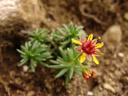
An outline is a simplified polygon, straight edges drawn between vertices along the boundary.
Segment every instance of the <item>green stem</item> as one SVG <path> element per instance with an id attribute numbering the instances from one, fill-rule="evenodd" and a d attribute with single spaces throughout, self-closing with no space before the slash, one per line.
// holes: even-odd
<path id="1" fill-rule="evenodd" d="M 82 63 L 80 63 L 81 68 L 84 70 L 84 65 L 83 67 Z"/>
<path id="2" fill-rule="evenodd" d="M 79 59 L 82 54 L 81 52 L 72 62 L 78 59 Z M 82 63 L 80 63 L 81 68 L 84 70 L 84 65 L 83 67 Z"/>
<path id="3" fill-rule="evenodd" d="M 77 59 L 83 54 L 81 53 L 75 58 Z"/>
<path id="4" fill-rule="evenodd" d="M 74 61 L 79 59 L 79 58 L 82 54 L 81 52 L 77 57 L 72 60 L 71 65 L 73 61 L 74 63 Z"/>
<path id="5" fill-rule="evenodd" d="M 80 59 L 80 57 L 82 54 L 82 53 L 78 55 L 75 59 L 76 61 L 79 57 Z M 82 63 L 80 63 L 81 68 L 84 70 L 84 65 L 83 67 Z"/>

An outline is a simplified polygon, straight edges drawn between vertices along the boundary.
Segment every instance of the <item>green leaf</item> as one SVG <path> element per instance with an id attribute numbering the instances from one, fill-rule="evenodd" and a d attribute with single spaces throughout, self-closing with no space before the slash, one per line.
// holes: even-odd
<path id="1" fill-rule="evenodd" d="M 31 42 L 30 41 L 26 44 L 28 44 L 28 50 L 30 50 L 32 46 L 31 47 Z"/>
<path id="2" fill-rule="evenodd" d="M 75 69 L 77 70 L 73 70 L 79 75 L 82 76 L 82 70 L 81 70 Z"/>
<path id="3" fill-rule="evenodd" d="M 73 59 L 73 50 L 72 50 L 68 48 L 67 49 L 68 53 L 67 51 L 68 57 L 71 59 L 69 60 Z"/>
<path id="4" fill-rule="evenodd" d="M 39 29 L 36 29 L 35 33 L 38 34 L 39 33 Z"/>
<path id="5" fill-rule="evenodd" d="M 63 40 L 64 38 L 64 36 L 62 36 L 54 34 L 53 36 L 55 37 Z"/>
<path id="6" fill-rule="evenodd" d="M 70 32 L 72 33 L 74 29 L 73 24 L 71 21 L 69 25 L 70 27 Z"/>
<path id="7" fill-rule="evenodd" d="M 48 64 L 42 62 L 38 62 L 39 64 L 45 67 L 48 67 Z"/>
<path id="8" fill-rule="evenodd" d="M 49 65 L 48 68 L 51 68 L 60 69 L 64 68 L 64 66 L 58 65 Z"/>
<path id="9" fill-rule="evenodd" d="M 27 57 L 28 56 L 24 55 L 21 54 L 22 59 L 23 58 Z"/>
<path id="10" fill-rule="evenodd" d="M 67 72 L 65 82 L 65 86 L 69 85 L 68 84 L 69 76 L 69 72 Z"/>
<path id="11" fill-rule="evenodd" d="M 66 50 L 65 52 L 60 46 L 59 48 L 60 52 L 64 60 L 67 61 L 68 59 L 66 54 Z"/>
<path id="12" fill-rule="evenodd" d="M 40 49 L 39 47 L 37 51 L 36 49 L 36 53 L 43 53 L 41 52 L 46 51 L 46 49 L 42 47 Z"/>
<path id="13" fill-rule="evenodd" d="M 68 70 L 67 68 L 63 69 L 54 77 L 57 78 L 58 78 L 65 74 Z"/>
<path id="14" fill-rule="evenodd" d="M 50 53 L 48 52 L 44 52 L 42 55 L 41 53 L 42 57 L 42 58 L 46 58 L 50 56 Z"/>
<path id="15" fill-rule="evenodd" d="M 66 25 L 64 23 L 63 25 L 64 29 L 62 29 L 66 32 L 70 33 L 70 31 Z"/>
<path id="16" fill-rule="evenodd" d="M 27 52 L 29 50 L 28 46 L 28 42 L 25 42 L 25 48 Z"/>
<path id="17" fill-rule="evenodd" d="M 60 63 L 54 60 L 50 60 L 51 63 L 56 64 L 60 64 Z"/>
<path id="18" fill-rule="evenodd" d="M 63 47 L 67 46 L 67 44 L 69 44 L 71 42 L 69 38 L 68 40 L 65 40 L 65 41 L 61 43 L 62 48 L 65 48 Z"/>
<path id="19" fill-rule="evenodd" d="M 88 65 L 84 66 L 84 68 L 90 68 L 90 66 L 86 66 Z"/>
<path id="20" fill-rule="evenodd" d="M 18 52 L 23 55 L 26 55 L 24 52 L 18 49 L 17 50 Z"/>
<path id="21" fill-rule="evenodd" d="M 21 48 L 24 52 L 28 50 L 24 47 L 26 46 L 21 45 Z"/>
<path id="22" fill-rule="evenodd" d="M 63 34 L 64 36 L 65 32 L 63 32 L 61 28 L 57 28 L 57 32 L 58 31 L 62 34 Z"/>
<path id="23" fill-rule="evenodd" d="M 77 33 L 78 32 L 84 28 L 83 26 L 78 26 L 76 29 Z"/>
<path id="24" fill-rule="evenodd" d="M 36 55 L 35 60 L 40 61 L 44 60 L 45 59 L 39 56 L 37 56 Z"/>
<path id="25" fill-rule="evenodd" d="M 32 34 L 33 36 L 33 32 L 32 32 L 27 33 L 31 36 Z"/>
<path id="26" fill-rule="evenodd" d="M 72 66 L 69 71 L 69 78 L 72 79 L 74 71 L 74 68 Z"/>
<path id="27" fill-rule="evenodd" d="M 35 72 L 35 63 L 33 59 L 31 59 L 30 62 L 30 66 L 32 70 L 32 72 Z"/>
<path id="28" fill-rule="evenodd" d="M 32 52 L 38 45 L 39 47 L 39 45 L 38 41 L 35 41 L 32 46 L 32 50 L 31 48 Z"/>
<path id="29" fill-rule="evenodd" d="M 68 63 L 63 60 L 63 59 L 58 57 L 57 62 L 61 64 L 63 64 Z"/>
<path id="30" fill-rule="evenodd" d="M 26 58 L 24 58 L 21 60 L 19 66 L 18 64 L 19 67 L 25 64 L 28 60 L 27 56 Z"/>

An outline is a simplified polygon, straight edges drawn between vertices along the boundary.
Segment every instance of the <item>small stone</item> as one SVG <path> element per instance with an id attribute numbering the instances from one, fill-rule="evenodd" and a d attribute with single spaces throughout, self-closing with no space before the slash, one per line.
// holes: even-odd
<path id="1" fill-rule="evenodd" d="M 99 86 L 99 90 L 102 91 L 103 90 L 102 86 Z"/>
<path id="2" fill-rule="evenodd" d="M 87 92 L 87 96 L 93 96 L 93 93 L 89 91 Z"/>
<path id="3" fill-rule="evenodd" d="M 114 74 L 115 72 L 115 77 L 116 75 L 118 79 L 121 75 L 122 77 L 122 74 L 119 70 L 115 70 Z"/>
<path id="4" fill-rule="evenodd" d="M 23 66 L 23 71 L 26 72 L 28 71 L 28 66 L 26 65 Z"/>
<path id="5" fill-rule="evenodd" d="M 33 91 L 29 91 L 27 95 L 28 96 L 35 96 L 35 92 Z"/>
<path id="6" fill-rule="evenodd" d="M 105 44 L 106 46 L 107 44 L 107 48 L 112 51 L 118 46 L 119 46 L 120 43 L 122 38 L 122 31 L 120 26 L 118 25 L 113 25 L 111 26 L 110 26 L 104 34 L 103 37 L 102 37 Z"/>
<path id="7" fill-rule="evenodd" d="M 118 56 L 123 58 L 124 56 L 124 54 L 120 52 L 119 51 Z"/>
<path id="8" fill-rule="evenodd" d="M 108 83 L 104 83 L 103 86 L 104 88 L 114 93 L 115 93 L 115 89 L 110 85 Z"/>
<path id="9" fill-rule="evenodd" d="M 124 19 L 128 21 L 128 13 L 127 11 L 124 15 Z"/>

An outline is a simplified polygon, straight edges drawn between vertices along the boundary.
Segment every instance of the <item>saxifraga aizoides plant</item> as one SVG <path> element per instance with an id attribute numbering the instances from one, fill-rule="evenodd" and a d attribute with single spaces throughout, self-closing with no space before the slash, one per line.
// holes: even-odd
<path id="1" fill-rule="evenodd" d="M 98 56 L 104 54 L 98 49 L 100 48 L 104 45 L 102 41 L 102 43 L 97 43 L 97 40 L 100 38 L 94 39 L 93 38 L 93 34 L 87 35 L 85 35 L 85 31 L 83 31 L 83 26 L 80 26 L 74 25 L 71 21 L 68 28 L 65 24 L 62 28 L 56 28 L 58 29 L 54 31 L 50 31 L 45 29 L 37 29 L 35 32 L 29 33 L 29 40 L 27 43 L 26 41 L 24 45 L 21 45 L 21 49 L 17 49 L 17 50 L 21 55 L 21 59 L 19 66 L 25 65 L 27 61 L 29 64 L 30 69 L 31 67 L 32 72 L 36 72 L 35 71 L 37 64 L 39 64 L 45 67 L 49 68 L 53 68 L 58 70 L 57 74 L 56 74 L 55 78 L 60 78 L 61 76 L 65 76 L 65 85 L 67 85 L 69 80 L 71 80 L 74 74 L 75 73 L 76 73 L 85 79 L 89 79 L 90 77 L 94 78 L 95 77 L 94 74 L 96 74 L 91 68 L 91 67 L 86 65 L 85 61 L 94 61 L 94 63 L 99 64 L 97 57 Z M 47 64 L 46 61 L 49 61 L 50 63 L 51 64 Z"/>

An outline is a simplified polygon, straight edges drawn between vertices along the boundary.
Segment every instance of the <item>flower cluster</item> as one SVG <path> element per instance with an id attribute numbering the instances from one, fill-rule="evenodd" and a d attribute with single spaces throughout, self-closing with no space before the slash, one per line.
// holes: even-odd
<path id="1" fill-rule="evenodd" d="M 99 64 L 99 62 L 97 58 L 95 57 L 100 55 L 104 54 L 100 52 L 99 48 L 103 47 L 104 43 L 103 42 L 101 43 L 97 43 L 97 40 L 99 39 L 93 39 L 93 34 L 90 34 L 87 38 L 83 39 L 85 38 L 80 38 L 80 40 L 78 41 L 74 39 L 72 39 L 73 43 L 78 44 L 76 45 L 80 45 L 75 48 L 78 52 L 82 53 L 81 57 L 80 58 L 80 62 L 83 63 L 86 59 L 87 57 L 87 60 L 92 61 L 92 60 L 97 64 Z M 83 72 L 82 73 L 84 78 L 86 79 L 90 77 L 90 76 L 93 77 L 94 77 L 95 72 L 92 71 L 91 73 L 89 70 L 84 71 L 86 70 L 83 68 Z"/>
<path id="2" fill-rule="evenodd" d="M 84 79 L 89 79 L 89 77 L 95 78 L 94 74 L 97 74 L 93 71 L 91 72 L 88 70 L 85 71 L 88 73 L 82 72 L 82 76 L 83 74 Z"/>

